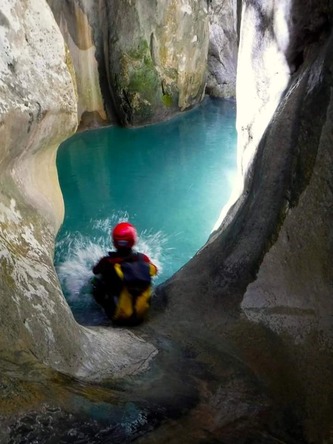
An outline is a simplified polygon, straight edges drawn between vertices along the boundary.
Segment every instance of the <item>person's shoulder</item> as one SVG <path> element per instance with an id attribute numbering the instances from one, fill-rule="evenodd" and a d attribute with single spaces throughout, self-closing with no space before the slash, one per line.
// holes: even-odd
<path id="1" fill-rule="evenodd" d="M 139 258 L 140 259 L 144 261 L 144 262 L 151 263 L 151 261 L 149 257 L 146 254 L 139 252 L 137 254 Z"/>
<path id="2" fill-rule="evenodd" d="M 149 265 L 150 271 L 151 276 L 158 274 L 158 269 L 157 267 L 145 253 L 137 252 L 136 255 L 139 261 L 143 261 L 145 263 Z"/>
<path id="3" fill-rule="evenodd" d="M 113 255 L 108 254 L 108 255 L 102 257 L 99 261 L 97 265 L 102 266 L 115 262 L 115 256 Z"/>
<path id="4" fill-rule="evenodd" d="M 117 252 L 116 251 L 112 251 L 108 253 L 108 256 L 106 256 L 106 262 L 113 264 L 124 262 L 126 258 L 122 256 Z"/>
<path id="5" fill-rule="evenodd" d="M 104 256 L 102 257 L 98 260 L 97 265 L 103 263 L 105 260 L 107 256 Z"/>
<path id="6" fill-rule="evenodd" d="M 93 266 L 93 270 L 92 268 L 94 274 L 98 274 L 102 273 L 105 268 L 107 261 L 107 256 L 103 256 L 105 257 L 100 258 L 98 262 Z"/>

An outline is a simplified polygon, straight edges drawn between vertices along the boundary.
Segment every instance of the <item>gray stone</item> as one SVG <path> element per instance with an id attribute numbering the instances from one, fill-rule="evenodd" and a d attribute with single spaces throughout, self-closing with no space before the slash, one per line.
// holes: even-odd
<path id="1" fill-rule="evenodd" d="M 243 2 L 237 87 L 239 150 L 241 184 L 223 213 L 222 219 L 207 243 L 192 260 L 159 289 L 161 298 L 167 301 L 167 310 L 157 321 L 181 342 L 198 349 L 202 343 L 210 344 L 213 350 L 224 350 L 232 356 L 238 356 L 267 387 L 273 404 L 283 400 L 284 405 L 291 403 L 297 416 L 301 418 L 305 442 L 323 442 L 330 432 L 333 414 L 329 399 L 332 395 L 332 289 L 332 111 L 332 32 L 329 26 L 333 12 L 325 3 L 302 2 L 302 10 L 298 2 L 253 2 Z"/>
<path id="2" fill-rule="evenodd" d="M 78 109 L 81 126 L 85 127 L 110 122 L 118 122 L 126 126 L 141 125 L 163 120 L 198 104 L 202 99 L 205 91 L 208 44 L 208 18 L 206 0 L 188 0 L 181 2 L 170 0 L 166 2 L 153 0 L 137 1 L 103 1 L 98 4 L 83 0 L 72 0 L 66 3 L 48 0 L 67 43 L 73 63 L 78 92 Z"/>
<path id="3" fill-rule="evenodd" d="M 1 7 L 0 107 L 1 111 L 0 193 L 1 285 L 1 346 L 13 362 L 22 353 L 27 353 L 30 359 L 74 376 L 91 379 L 117 378 L 140 374 L 158 360 L 159 366 L 150 381 L 156 389 L 156 380 L 165 381 L 158 373 L 172 377 L 164 387 L 167 402 L 172 398 L 188 375 L 200 399 L 175 432 L 175 421 L 162 427 L 169 443 L 181 436 L 193 443 L 193 432 L 232 443 L 267 438 L 267 442 L 328 442 L 332 428 L 332 261 L 332 62 L 333 58 L 332 5 L 325 1 L 243 1 L 237 79 L 237 114 L 239 170 L 240 183 L 207 243 L 195 257 L 157 290 L 155 314 L 150 323 L 137 330 L 141 338 L 128 331 L 83 328 L 75 322 L 61 292 L 52 261 L 55 234 L 62 220 L 63 208 L 55 167 L 55 153 L 60 142 L 75 131 L 77 123 L 75 84 L 69 73 L 73 71 L 59 31 L 46 4 L 31 1 L 3 0 Z M 169 75 L 173 86 L 174 61 L 173 52 L 183 40 L 183 31 L 196 31 L 190 17 L 196 5 L 183 2 L 176 15 L 171 2 L 157 12 L 153 0 L 146 9 L 145 4 L 127 1 L 115 6 L 114 16 L 107 7 L 105 17 L 120 24 L 107 37 L 108 53 L 115 63 L 106 65 L 110 84 L 121 71 L 122 88 L 130 92 L 130 75 L 136 64 L 143 69 L 142 57 L 129 56 L 134 48 L 146 57 L 153 84 L 162 75 Z M 142 103 L 156 104 L 152 89 L 150 102 L 143 87 L 138 95 L 129 96 L 129 110 L 121 110 L 128 125 L 143 122 Z M 189 77 L 178 88 L 177 108 L 183 109 L 196 103 L 202 91 L 201 73 L 193 84 L 193 91 L 188 94 Z M 166 41 L 174 23 L 182 23 L 180 39 L 170 40 L 166 59 L 172 64 L 161 63 L 161 42 Z M 206 17 L 200 12 L 197 25 L 205 36 Z M 123 104 L 122 90 L 112 87 L 118 94 L 118 108 Z M 132 37 L 128 39 L 124 34 L 128 25 L 133 23 Z M 191 53 L 196 58 L 200 52 L 194 39 Z M 122 72 L 120 61 L 126 62 L 130 63 Z M 10 378 L 3 378 L 7 388 L 12 383 Z M 142 336 L 156 342 L 156 346 L 143 340 Z M 152 387 L 142 378 L 147 392 Z M 197 367 L 206 369 L 207 374 L 199 372 Z M 168 64 L 171 72 L 163 71 Z"/>
<path id="4" fill-rule="evenodd" d="M 73 66 L 73 74 L 76 80 L 77 92 L 78 119 L 80 124 L 79 129 L 84 129 L 88 127 L 97 127 L 106 124 L 114 123 L 116 120 L 111 102 L 110 94 L 106 77 L 104 55 L 102 32 L 100 22 L 99 10 L 96 5 L 88 1 L 73 1 L 59 2 L 55 0 L 47 0 L 50 6 L 66 43 Z"/>
<path id="5" fill-rule="evenodd" d="M 0 103 L 1 115 L 0 134 L 2 142 L 0 156 L 0 213 L 1 305 L 0 316 L 2 349 L 14 354 L 22 350 L 27 351 L 40 362 L 63 372 L 82 377 L 99 378 L 106 375 L 123 376 L 128 373 L 132 374 L 147 367 L 149 360 L 157 352 L 154 347 L 126 331 L 90 330 L 77 325 L 62 293 L 53 264 L 54 239 L 63 217 L 63 203 L 58 181 L 55 161 L 58 145 L 76 130 L 77 122 L 76 94 L 63 39 L 47 4 L 32 1 L 5 0 L 1 5 L 0 17 L 2 25 L 0 36 L 1 57 L 0 62 Z"/>
<path id="6" fill-rule="evenodd" d="M 138 125 L 162 120 L 195 105 L 201 101 L 204 93 L 208 44 L 208 18 L 205 0 L 196 1 L 190 0 L 179 2 L 172 0 L 162 2 L 154 0 L 138 1 L 115 1 L 111 3 L 106 1 L 103 25 L 106 66 L 109 83 L 118 116 L 123 125 Z"/>
<path id="7" fill-rule="evenodd" d="M 208 62 L 207 71 L 208 69 L 206 92 L 209 96 L 228 98 L 235 98 L 236 94 L 236 83 L 237 61 L 238 49 L 237 8 L 237 0 L 215 0 L 208 1 L 209 15 L 209 39 Z"/>

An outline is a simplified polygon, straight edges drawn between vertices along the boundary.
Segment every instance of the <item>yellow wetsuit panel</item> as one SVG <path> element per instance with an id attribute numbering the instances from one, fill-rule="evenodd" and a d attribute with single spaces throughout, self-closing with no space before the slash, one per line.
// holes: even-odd
<path id="1" fill-rule="evenodd" d="M 136 315 L 140 318 L 144 317 L 144 316 L 147 312 L 149 310 L 150 304 L 151 294 L 152 290 L 151 285 L 149 288 L 144 291 L 141 295 L 137 297 L 136 301 L 135 306 Z"/>
<path id="2" fill-rule="evenodd" d="M 129 292 L 125 286 L 121 292 L 116 309 L 114 316 L 114 320 L 121 320 L 130 318 L 133 314 L 133 296 Z M 138 296 L 135 301 L 135 314 L 139 319 L 143 318 L 149 309 L 150 305 L 151 296 L 152 290 L 152 286 L 150 286 Z M 124 276 L 122 269 L 120 264 L 115 264 L 114 267 L 119 277 L 123 280 Z M 156 275 L 157 271 L 156 267 L 152 264 L 150 264 L 150 275 L 152 276 Z"/>
<path id="3" fill-rule="evenodd" d="M 119 297 L 118 303 L 113 317 L 115 320 L 126 319 L 130 318 L 133 314 L 133 310 L 132 297 L 126 288 L 123 288 L 123 289 Z"/>

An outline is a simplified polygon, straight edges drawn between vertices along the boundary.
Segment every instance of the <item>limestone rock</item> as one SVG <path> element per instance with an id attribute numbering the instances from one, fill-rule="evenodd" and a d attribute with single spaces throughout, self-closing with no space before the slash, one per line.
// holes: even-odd
<path id="1" fill-rule="evenodd" d="M 201 381 L 201 391 L 208 402 L 194 410 L 193 423 L 198 416 L 210 434 L 228 442 L 241 442 L 234 428 L 244 416 L 254 420 L 264 417 L 264 435 L 260 429 L 258 436 L 277 441 L 321 443 L 330 438 L 333 423 L 332 398 L 332 221 L 332 62 L 333 58 L 332 7 L 328 1 L 265 1 L 243 1 L 237 86 L 240 178 L 241 186 L 224 219 L 198 254 L 157 291 L 168 302 L 143 331 L 165 343 L 166 352 L 161 360 L 164 375 L 179 362 L 180 349 L 186 351 L 186 359 L 208 368 L 214 382 Z M 54 235 L 61 222 L 63 210 L 55 166 L 55 152 L 60 142 L 75 130 L 77 122 L 76 98 L 62 37 L 45 2 L 3 0 L 0 9 L 0 82 L 1 136 L 0 169 L 1 347 L 16 356 L 23 350 L 51 367 L 79 377 L 99 378 L 132 375 L 146 369 L 157 351 L 155 347 L 125 330 L 87 329 L 76 324 L 62 295 L 52 263 Z M 201 2 L 166 2 L 158 8 L 156 0 L 146 3 L 127 0 L 103 10 L 108 79 L 121 120 L 128 124 L 147 122 L 165 115 L 158 100 L 159 92 L 171 97 L 171 107 L 182 109 L 197 103 L 202 92 L 201 62 L 206 40 L 197 43 L 206 31 L 205 5 Z M 194 46 L 186 46 L 184 66 L 181 51 L 186 32 Z M 242 431 L 245 443 L 252 425 L 247 423 Z M 128 39 L 125 34 L 130 24 L 133 31 Z M 206 408 L 208 422 L 199 414 Z M 172 357 L 172 343 L 178 346 Z M 172 26 L 183 23 L 177 30 Z"/>
<path id="2" fill-rule="evenodd" d="M 105 85 L 105 76 L 103 77 L 104 56 L 103 52 L 98 8 L 87 1 L 59 2 L 55 0 L 48 0 L 48 1 L 67 45 L 70 57 L 72 61 L 74 74 L 77 86 L 78 105 L 78 116 L 81 128 L 100 126 L 114 121 L 113 112 L 109 105 L 108 89 Z"/>
<path id="3" fill-rule="evenodd" d="M 195 105 L 201 101 L 205 90 L 208 43 L 208 24 L 207 5 L 205 0 L 159 1 L 153 0 L 119 1 L 92 3 L 85 0 L 72 0 L 66 3 L 48 0 L 69 48 L 73 62 L 78 90 L 78 101 L 79 115 L 82 119 L 82 126 L 89 126 L 89 120 L 97 125 L 104 121 L 113 122 L 117 121 L 124 125 L 140 125 L 162 120 Z"/>
<path id="4" fill-rule="evenodd" d="M 163 2 L 154 0 L 138 1 L 115 1 L 111 3 L 105 2 L 104 20 L 103 24 L 106 67 L 111 92 L 119 120 L 126 125 L 137 125 L 162 120 L 180 110 L 184 110 L 200 102 L 204 94 L 208 41 L 208 20 L 206 2 L 189 0 Z"/>
<path id="5" fill-rule="evenodd" d="M 207 2 L 209 13 L 209 30 L 208 69 L 206 92 L 209 96 L 228 98 L 235 98 L 236 94 L 236 81 L 237 63 L 238 47 L 237 4 L 237 0 L 213 0 Z"/>
<path id="6" fill-rule="evenodd" d="M 329 400 L 333 394 L 332 377 L 332 289 L 332 180 L 332 66 L 333 38 L 331 26 L 333 11 L 327 2 L 294 2 L 243 2 L 237 85 L 237 122 L 239 141 L 240 186 L 237 197 L 224 213 L 225 217 L 207 243 L 189 263 L 159 289 L 161 298 L 167 299 L 166 319 L 160 316 L 159 322 L 180 341 L 195 348 L 196 343 L 216 344 L 215 349 L 237 357 L 248 366 L 248 372 L 264 383 L 274 405 L 280 405 L 281 411 L 291 405 L 301 429 L 300 436 L 305 442 L 324 442 L 330 434 L 333 418 L 332 406 Z"/>
<path id="7" fill-rule="evenodd" d="M 54 368 L 73 375 L 95 378 L 106 375 L 122 376 L 144 369 L 155 352 L 154 347 L 126 332 L 98 331 L 80 327 L 76 322 L 62 294 L 53 263 L 54 237 L 63 219 L 63 203 L 58 181 L 55 161 L 58 145 L 75 131 L 77 124 L 76 94 L 62 35 L 46 2 L 3 0 L 0 9 L 0 137 L 2 141 L 0 155 L 0 249 L 1 270 L 0 335 L 1 348 L 9 354 L 29 351 L 32 357 Z"/>
<path id="8" fill-rule="evenodd" d="M 82 127 L 95 126 L 119 120 L 126 124 L 147 123 L 164 119 L 199 102 L 207 80 L 206 93 L 218 97 L 235 98 L 237 59 L 239 0 L 230 0 L 166 2 L 145 0 L 145 2 L 101 2 L 99 7 L 86 0 L 73 0 L 64 3 L 53 0 L 48 0 L 69 49 L 75 70 L 78 93 L 78 111 Z M 205 73 L 208 62 L 207 79 Z M 136 116 L 140 108 L 140 116 Z M 209 46 L 207 54 L 208 38 Z"/>

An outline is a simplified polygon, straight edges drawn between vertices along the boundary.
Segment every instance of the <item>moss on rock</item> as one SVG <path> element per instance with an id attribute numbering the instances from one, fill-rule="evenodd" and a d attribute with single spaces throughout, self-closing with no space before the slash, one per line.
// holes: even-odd
<path id="1" fill-rule="evenodd" d="M 156 103 L 161 101 L 161 92 L 159 76 L 154 66 L 150 53 L 148 44 L 146 40 L 142 39 L 137 46 L 122 54 L 120 60 L 120 71 L 119 75 L 115 76 L 115 87 L 117 92 L 117 100 L 121 99 L 120 108 L 123 112 L 120 119 L 125 120 L 130 124 L 137 122 L 142 122 L 152 117 Z"/>

